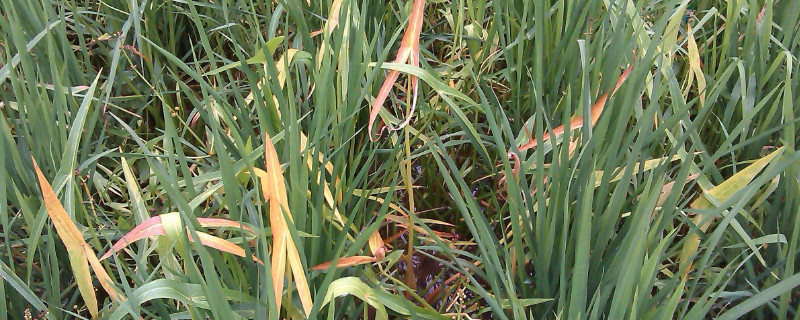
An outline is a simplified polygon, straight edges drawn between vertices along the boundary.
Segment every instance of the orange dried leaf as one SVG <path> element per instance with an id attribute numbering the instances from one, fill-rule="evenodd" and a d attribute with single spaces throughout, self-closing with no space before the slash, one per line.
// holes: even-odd
<path id="1" fill-rule="evenodd" d="M 412 98 L 410 110 L 401 124 L 396 127 L 389 127 L 383 125 L 378 129 L 377 136 L 373 139 L 372 129 L 379 113 L 399 76 L 399 71 L 395 70 L 391 70 L 384 81 L 378 94 L 372 105 L 370 112 L 368 126 L 368 135 L 371 141 L 376 141 L 380 137 L 385 129 L 394 131 L 402 128 L 409 123 L 415 109 L 418 89 L 418 77 L 409 74 L 409 79 L 412 89 Z M 409 21 L 408 27 L 402 39 L 401 44 L 394 62 L 403 64 L 408 61 L 411 66 L 419 67 L 419 41 L 424 15 L 425 0 L 415 0 L 413 6 Z"/>
<path id="2" fill-rule="evenodd" d="M 384 258 L 386 252 L 386 248 L 382 239 L 377 229 L 376 231 L 371 234 L 369 240 L 369 244 L 370 250 L 373 256 L 374 257 L 379 260 Z"/>
<path id="3" fill-rule="evenodd" d="M 201 244 L 218 250 L 236 255 L 242 257 L 246 257 L 244 249 L 237 245 L 231 242 L 221 238 L 202 232 L 197 231 L 197 234 Z M 254 255 L 250 258 L 260 264 L 264 263 Z M 188 237 L 190 241 L 194 241 L 190 233 Z"/>
<path id="4" fill-rule="evenodd" d="M 274 146 L 269 136 L 265 134 L 265 175 L 260 175 L 262 191 L 265 200 L 269 202 L 269 213 L 273 239 L 273 246 L 271 271 L 277 307 L 280 308 L 287 261 L 295 279 L 295 283 L 304 311 L 309 314 L 313 305 L 310 292 L 299 253 L 288 230 L 288 222 L 284 219 L 284 214 L 291 220 L 291 215 L 288 206 L 286 187 L 280 168 L 280 163 Z"/>
<path id="5" fill-rule="evenodd" d="M 350 257 L 345 257 L 338 259 L 336 264 L 336 268 L 341 268 L 359 265 L 374 262 L 380 260 L 375 257 L 363 256 L 352 256 Z M 329 261 L 315 266 L 311 270 L 324 270 L 328 269 L 331 265 L 333 261 Z"/>
<path id="6" fill-rule="evenodd" d="M 96 317 L 98 313 L 97 301 L 89 269 L 89 263 L 96 274 L 101 285 L 111 298 L 116 301 L 121 301 L 125 299 L 122 295 L 118 294 L 113 281 L 99 262 L 94 252 L 84 239 L 81 233 L 66 212 L 63 206 L 58 199 L 50 184 L 44 176 L 33 157 L 32 159 L 33 165 L 39 182 L 46 210 L 67 250 L 79 290 L 91 314 Z"/>
<path id="7" fill-rule="evenodd" d="M 605 104 L 608 98 L 608 93 L 604 93 L 595 103 L 590 110 L 590 125 L 594 126 L 598 120 L 604 109 Z M 613 95 L 626 80 L 633 68 L 633 64 L 631 64 L 619 77 L 615 86 L 611 93 Z M 552 136 L 559 137 L 564 133 L 565 129 L 564 125 L 563 125 L 553 129 L 552 133 L 544 133 L 542 137 L 543 142 L 548 141 Z M 569 126 L 569 130 L 574 130 L 583 127 L 583 117 L 579 116 L 570 121 Z M 536 147 L 538 143 L 537 139 L 535 137 L 531 137 L 530 141 L 519 147 L 520 152 Z"/>

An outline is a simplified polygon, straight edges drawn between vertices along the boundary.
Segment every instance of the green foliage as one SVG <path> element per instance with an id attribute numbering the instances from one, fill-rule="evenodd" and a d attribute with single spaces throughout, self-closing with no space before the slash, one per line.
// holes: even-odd
<path id="1" fill-rule="evenodd" d="M 319 1 L 145 1 L 0 0 L 0 233 L 0 320 L 26 318 L 89 318 L 97 308 L 99 318 L 277 319 L 282 318 L 696 319 L 707 318 L 800 319 L 800 182 L 797 121 L 800 86 L 800 8 L 792 1 L 600 1 L 455 0 L 426 2 L 419 44 L 419 66 L 391 62 L 401 45 L 414 1 L 325 0 Z M 371 107 L 391 69 L 401 74 L 376 119 L 397 127 L 412 109 L 411 77 L 420 79 L 411 123 L 371 143 L 367 128 Z M 139 224 L 168 213 L 164 237 L 141 237 L 88 269 L 75 242 L 101 256 Z M 62 236 L 52 221 L 31 158 L 35 160 L 84 242 Z M 593 106 L 614 89 L 619 75 L 633 64 L 627 79 L 605 103 L 598 121 L 592 121 Z M 289 252 L 289 269 L 272 268 L 276 252 Z M 264 156 L 269 136 L 279 163 Z M 117 288 L 122 299 L 110 297 L 102 286 Z M 271 183 L 262 194 L 262 178 L 269 173 Z M 199 243 L 212 236 L 222 247 Z M 303 283 L 309 287 L 312 303 L 306 304 Z M 97 276 L 102 266 L 114 284 Z M 535 138 L 537 148 L 520 148 Z M 276 273 L 285 275 L 276 291 Z"/>

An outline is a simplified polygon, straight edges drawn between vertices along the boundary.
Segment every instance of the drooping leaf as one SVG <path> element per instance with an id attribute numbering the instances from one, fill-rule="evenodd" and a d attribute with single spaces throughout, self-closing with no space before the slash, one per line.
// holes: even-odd
<path id="1" fill-rule="evenodd" d="M 410 105 L 410 110 L 403 121 L 396 127 L 383 125 L 378 129 L 377 136 L 374 136 L 372 129 L 383 106 L 399 76 L 399 71 L 395 70 L 390 70 L 382 85 L 378 94 L 372 104 L 369 116 L 368 129 L 368 136 L 372 141 L 376 141 L 382 134 L 385 129 L 392 130 L 399 130 L 406 126 L 410 121 L 413 116 L 416 106 L 416 101 L 418 94 L 418 77 L 414 75 L 409 75 L 408 79 L 411 84 L 412 93 Z M 424 15 L 425 0 L 414 0 L 412 11 L 409 17 L 408 27 L 403 37 L 396 57 L 394 63 L 404 64 L 408 61 L 411 66 L 419 67 L 419 41 Z"/>
<path id="2" fill-rule="evenodd" d="M 97 276 L 101 285 L 111 298 L 116 301 L 125 300 L 124 296 L 118 293 L 113 281 L 99 262 L 94 252 L 84 240 L 82 234 L 67 213 L 55 194 L 50 184 L 44 176 L 34 159 L 32 159 L 34 168 L 37 175 L 47 212 L 67 250 L 79 290 L 93 317 L 98 316 L 97 301 L 87 263 L 89 263 Z"/>
<path id="3" fill-rule="evenodd" d="M 109 257 L 115 252 L 119 252 L 128 245 L 136 241 L 153 236 L 163 236 L 167 235 L 167 228 L 165 228 L 164 217 L 170 218 L 174 217 L 181 218 L 174 212 L 149 218 L 137 226 L 126 234 L 112 246 L 111 250 L 105 253 L 99 260 L 103 260 Z M 197 232 L 201 244 L 218 250 L 236 255 L 241 257 L 245 257 L 244 249 L 224 239 L 199 231 Z M 210 228 L 219 227 L 227 227 L 237 229 L 241 229 L 256 234 L 252 228 L 241 223 L 226 219 L 216 218 L 199 218 L 197 219 L 201 226 Z M 166 219 L 169 221 L 170 229 L 176 229 L 175 233 L 181 234 L 185 232 L 185 228 L 181 232 L 181 227 L 180 220 Z M 253 255 L 252 259 L 259 263 L 263 262 Z M 173 228 L 171 224 L 176 224 L 178 228 Z M 194 241 L 190 235 L 187 239 Z"/>
<path id="4" fill-rule="evenodd" d="M 289 232 L 287 223 L 284 214 L 291 219 L 291 215 L 288 205 L 286 188 L 276 150 L 269 135 L 265 134 L 265 175 L 260 175 L 262 191 L 265 200 L 269 202 L 269 214 L 273 240 L 271 272 L 275 294 L 277 307 L 280 308 L 287 261 L 292 273 L 306 316 L 310 313 L 312 305 L 311 294 L 297 249 Z"/>
<path id="5" fill-rule="evenodd" d="M 146 220 L 127 233 L 113 245 L 111 249 L 100 258 L 101 261 L 111 256 L 115 252 L 119 252 L 131 243 L 150 236 L 161 236 L 166 234 L 162 223 L 161 216 L 155 216 Z"/>
<path id="6" fill-rule="evenodd" d="M 138 303 L 143 304 L 156 299 L 170 299 L 179 301 L 184 304 L 193 307 L 205 309 L 211 309 L 206 292 L 201 285 L 166 279 L 158 279 L 146 283 L 135 289 L 131 295 L 131 299 L 120 305 L 108 318 L 111 319 L 124 319 L 126 315 L 134 312 L 135 308 L 132 304 L 134 301 Z M 226 300 L 243 302 L 252 304 L 259 303 L 256 299 L 237 290 L 223 289 L 221 293 Z"/>
<path id="7" fill-rule="evenodd" d="M 356 277 L 344 277 L 331 282 L 322 305 L 324 306 L 331 302 L 334 298 L 346 295 L 352 295 L 364 301 L 376 310 L 375 319 L 384 320 L 388 319 L 388 314 L 383 303 L 378 299 L 377 295 L 373 294 L 373 290 L 365 283 L 360 279 Z"/>

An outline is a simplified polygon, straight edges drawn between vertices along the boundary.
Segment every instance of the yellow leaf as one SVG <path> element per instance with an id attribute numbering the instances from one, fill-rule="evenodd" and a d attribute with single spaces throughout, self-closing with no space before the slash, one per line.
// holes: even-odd
<path id="1" fill-rule="evenodd" d="M 234 229 L 238 230 L 240 229 L 248 232 L 255 235 L 257 233 L 251 227 L 243 223 L 227 219 L 219 218 L 197 218 L 198 223 L 205 228 L 218 228 L 225 227 Z"/>
<path id="2" fill-rule="evenodd" d="M 98 313 L 96 297 L 93 288 L 91 276 L 86 265 L 87 259 L 98 278 L 101 285 L 111 298 L 118 302 L 126 299 L 122 295 L 118 294 L 112 280 L 100 263 L 94 252 L 85 241 L 81 233 L 66 212 L 49 183 L 37 165 L 36 161 L 32 158 L 34 167 L 40 186 L 46 210 L 67 250 L 79 290 L 93 317 L 97 317 Z"/>
<path id="3" fill-rule="evenodd" d="M 379 260 L 384 258 L 386 252 L 386 248 L 382 239 L 377 229 L 376 231 L 371 234 L 369 240 L 369 244 L 370 250 L 373 256 L 374 257 Z"/>
<path id="4" fill-rule="evenodd" d="M 690 206 L 694 209 L 709 209 L 715 207 L 707 197 L 712 197 L 720 202 L 724 202 L 731 198 L 734 194 L 749 184 L 755 177 L 760 172 L 769 164 L 771 160 L 783 152 L 784 147 L 782 147 L 754 162 L 719 185 L 711 189 L 704 192 L 704 195 L 692 202 Z M 681 276 L 686 277 L 690 271 L 692 266 L 692 257 L 697 251 L 699 246 L 700 238 L 699 234 L 691 232 L 686 240 L 680 256 L 683 271 Z M 692 219 L 702 232 L 706 231 L 713 221 L 713 219 L 704 219 L 704 215 L 697 215 Z"/>
<path id="5" fill-rule="evenodd" d="M 285 237 L 287 240 L 287 249 L 288 253 L 287 258 L 293 275 L 295 280 L 295 285 L 306 315 L 310 313 L 313 303 L 311 297 L 310 289 L 305 274 L 305 270 L 300 259 L 298 250 L 294 244 L 291 236 L 287 233 Z"/>
<path id="6" fill-rule="evenodd" d="M 700 97 L 700 106 L 705 106 L 705 98 L 706 80 L 701 68 L 701 62 L 697 45 L 692 31 L 691 26 L 687 25 L 687 34 L 688 32 L 687 44 L 689 63 L 692 72 L 697 80 L 697 87 Z"/>
<path id="7" fill-rule="evenodd" d="M 245 257 L 245 253 L 244 249 L 239 246 L 224 239 L 208 234 L 204 232 L 197 231 L 198 238 L 201 244 L 221 251 L 230 253 L 241 257 Z M 260 264 L 263 264 L 263 262 L 255 256 L 252 256 L 251 259 Z M 191 235 L 189 235 L 189 240 L 194 241 Z"/>
<path id="8" fill-rule="evenodd" d="M 269 213 L 273 239 L 273 245 L 271 273 L 275 292 L 277 307 L 280 308 L 287 261 L 294 277 L 297 290 L 306 315 L 308 315 L 313 305 L 310 292 L 298 251 L 288 230 L 288 222 L 284 219 L 284 214 L 291 220 L 291 214 L 288 207 L 286 188 L 277 154 L 269 135 L 265 134 L 265 175 L 257 174 L 261 179 L 262 192 L 265 200 L 269 202 Z"/>
<path id="9" fill-rule="evenodd" d="M 86 253 L 82 247 L 73 247 L 67 247 L 67 251 L 69 258 L 71 267 L 79 290 L 89 311 L 93 318 L 98 318 L 98 305 L 94 289 L 87 259 Z"/>
<path id="10" fill-rule="evenodd" d="M 281 234 L 276 234 L 274 230 L 278 227 L 273 222 L 272 226 L 273 230 L 273 244 L 272 248 L 273 250 L 271 258 L 271 276 L 273 281 L 274 291 L 277 306 L 276 308 L 280 310 L 282 297 L 284 277 L 285 279 L 287 249 L 286 248 L 286 237 Z"/>

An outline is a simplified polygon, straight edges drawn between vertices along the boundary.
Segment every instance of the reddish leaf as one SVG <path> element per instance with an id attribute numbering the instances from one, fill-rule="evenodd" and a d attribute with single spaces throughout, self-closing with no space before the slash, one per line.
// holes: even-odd
<path id="1" fill-rule="evenodd" d="M 129 244 L 150 236 L 158 236 L 165 235 L 166 233 L 161 220 L 161 216 L 154 216 L 144 221 L 126 234 L 112 246 L 112 249 L 107 252 L 100 259 L 101 261 L 111 256 L 115 252 L 119 252 Z"/>
<path id="2" fill-rule="evenodd" d="M 152 236 L 161 236 L 167 234 L 160 216 L 155 216 L 144 221 L 126 234 L 112 246 L 112 249 L 107 252 L 99 260 L 103 260 L 109 257 L 115 252 L 119 252 L 131 243 Z M 244 249 L 226 240 L 198 231 L 198 235 L 200 239 L 200 243 L 207 246 L 242 257 L 245 257 Z M 238 222 L 230 220 L 218 218 L 197 218 L 200 225 L 204 227 L 222 227 L 239 228 L 255 234 L 253 229 Z M 263 264 L 257 257 L 253 256 L 252 259 L 258 263 Z M 188 240 L 193 241 L 190 234 Z"/>

